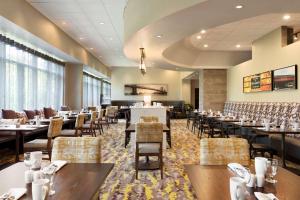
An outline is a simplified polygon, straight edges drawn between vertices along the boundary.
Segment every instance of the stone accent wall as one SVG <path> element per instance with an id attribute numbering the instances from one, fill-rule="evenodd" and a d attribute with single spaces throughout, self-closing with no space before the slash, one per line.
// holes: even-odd
<path id="1" fill-rule="evenodd" d="M 225 69 L 205 69 L 201 72 L 203 73 L 200 80 L 199 81 L 199 86 L 203 96 L 200 100 L 204 101 L 199 103 L 199 104 L 203 103 L 203 110 L 207 110 L 211 109 L 216 111 L 218 110 L 223 111 L 224 107 L 224 104 L 227 98 L 227 70 Z"/>

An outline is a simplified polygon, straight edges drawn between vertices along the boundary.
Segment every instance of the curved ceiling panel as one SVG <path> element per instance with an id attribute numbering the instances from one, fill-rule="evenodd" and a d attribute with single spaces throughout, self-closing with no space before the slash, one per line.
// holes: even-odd
<path id="1" fill-rule="evenodd" d="M 237 0 L 207 0 L 192 4 L 188 7 L 181 9 L 175 6 L 173 10 L 165 13 L 169 13 L 169 15 L 160 15 L 166 7 L 168 2 L 171 6 L 174 0 L 163 0 L 160 8 L 158 4 L 154 7 L 150 6 L 144 9 L 138 9 L 134 10 L 135 21 L 132 21 L 133 14 L 129 19 L 129 7 L 125 8 L 124 19 L 126 36 L 124 52 L 127 57 L 137 62 L 139 59 L 139 48 L 144 46 L 146 53 L 148 62 L 156 66 L 168 68 L 183 67 L 199 68 L 208 67 L 223 67 L 235 65 L 250 58 L 251 43 L 255 39 L 283 25 L 299 25 L 300 20 L 294 20 L 300 12 L 300 1 L 296 0 L 262 0 L 241 1 L 244 8 L 236 10 Z M 200 43 L 192 39 L 203 29 L 208 30 Z M 230 39 L 240 37 L 241 46 L 237 50 L 232 47 L 237 41 L 233 40 L 230 44 Z M 152 17 L 147 16 L 147 18 L 156 20 L 142 20 L 145 12 L 154 14 Z M 283 20 L 282 16 L 287 13 L 291 15 L 291 21 Z M 126 27 L 139 20 L 140 20 L 135 29 Z M 139 0 L 140 5 L 147 5 L 149 1 L 145 0 Z M 128 6 L 133 3 L 138 0 L 129 0 Z M 211 43 L 204 47 L 204 41 Z M 158 6 L 160 11 L 158 14 L 156 10 Z"/>

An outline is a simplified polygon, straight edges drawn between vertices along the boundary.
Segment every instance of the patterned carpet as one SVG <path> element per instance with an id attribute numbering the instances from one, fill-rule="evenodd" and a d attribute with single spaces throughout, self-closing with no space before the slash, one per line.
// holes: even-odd
<path id="1" fill-rule="evenodd" d="M 139 171 L 139 179 L 135 180 L 134 157 L 134 153 L 131 149 L 129 144 L 125 150 L 124 145 L 124 137 L 125 124 L 123 123 L 112 125 L 110 129 L 106 130 L 103 136 L 102 149 L 102 162 L 115 163 L 115 166 L 100 191 L 100 199 L 106 200 L 117 199 L 184 199 L 197 199 L 193 191 L 187 176 L 184 172 L 183 167 L 184 164 L 194 164 L 199 163 L 199 138 L 186 129 L 186 120 L 172 120 L 171 124 L 172 140 L 172 148 L 164 151 L 164 177 L 161 181 L 159 170 L 153 171 Z"/>

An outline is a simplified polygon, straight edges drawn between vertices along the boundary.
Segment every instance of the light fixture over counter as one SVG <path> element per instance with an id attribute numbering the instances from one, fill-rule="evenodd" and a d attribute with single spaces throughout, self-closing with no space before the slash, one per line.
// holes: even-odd
<path id="1" fill-rule="evenodd" d="M 145 59 L 145 55 L 144 48 L 140 48 L 140 55 L 141 53 L 140 60 L 139 68 L 141 71 L 142 75 L 146 74 L 146 70 Z"/>

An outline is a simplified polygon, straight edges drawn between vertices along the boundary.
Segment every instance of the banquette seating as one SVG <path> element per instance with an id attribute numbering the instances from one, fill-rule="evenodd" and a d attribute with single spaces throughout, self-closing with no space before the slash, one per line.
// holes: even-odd
<path id="1" fill-rule="evenodd" d="M 271 123 L 276 123 L 278 126 L 284 122 L 288 124 L 293 121 L 300 121 L 300 103 L 296 103 L 292 102 L 291 103 L 285 102 L 226 102 L 224 106 L 224 113 L 226 115 L 230 113 L 238 117 L 242 117 L 244 115 L 249 119 L 259 121 L 265 118 L 269 119 Z M 300 160 L 300 135 L 294 134 L 289 134 L 286 138 L 286 148 L 287 156 L 292 159 Z M 270 135 L 268 141 L 273 149 L 280 152 L 281 146 L 280 148 L 281 142 L 281 136 L 277 135 Z"/>

